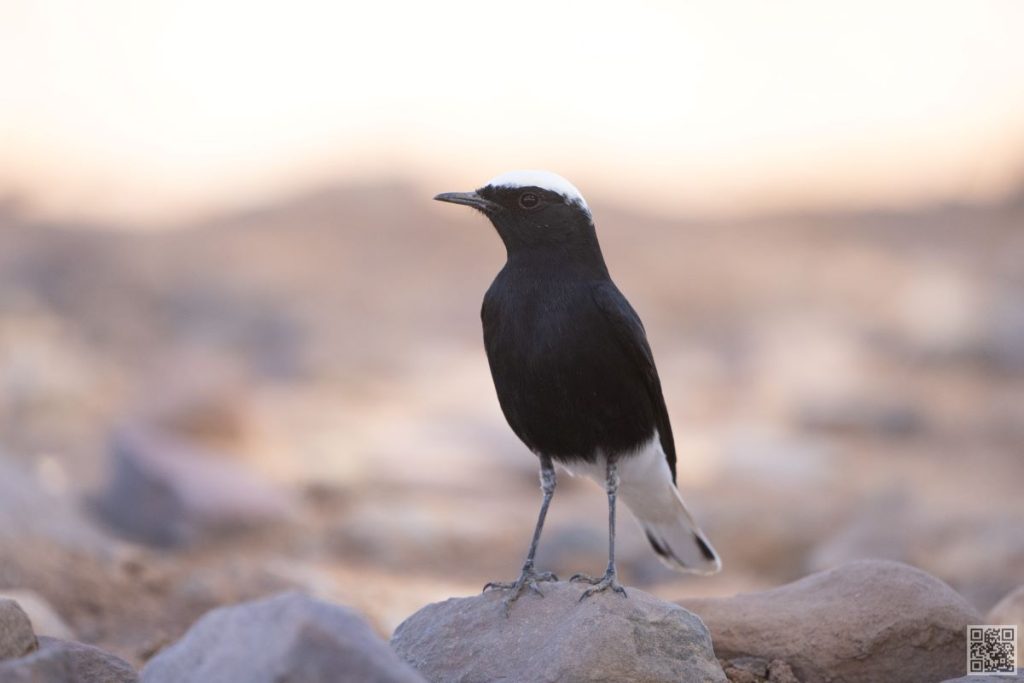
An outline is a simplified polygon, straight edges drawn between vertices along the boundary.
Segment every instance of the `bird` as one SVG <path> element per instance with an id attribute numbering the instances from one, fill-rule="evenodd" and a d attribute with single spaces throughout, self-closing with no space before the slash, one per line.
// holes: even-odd
<path id="1" fill-rule="evenodd" d="M 481 313 L 485 351 L 500 407 L 514 434 L 539 458 L 542 503 L 520 577 L 510 582 L 489 582 L 483 590 L 506 590 L 505 611 L 527 589 L 543 595 L 537 583 L 559 580 L 553 573 L 536 570 L 535 556 L 556 484 L 555 463 L 572 474 L 583 474 L 604 487 L 608 504 L 608 563 L 603 577 L 575 574 L 569 581 L 589 584 L 579 600 L 607 590 L 627 596 L 618 579 L 615 561 L 616 504 L 619 497 L 632 512 L 657 556 L 672 569 L 708 575 L 721 570 L 720 558 L 688 510 L 676 486 L 677 453 L 662 387 L 642 321 L 610 276 L 598 239 L 591 210 L 578 189 L 566 179 L 550 171 L 526 170 L 501 174 L 474 191 L 440 193 L 434 200 L 471 207 L 488 217 L 505 246 L 506 260 L 484 296 Z"/>

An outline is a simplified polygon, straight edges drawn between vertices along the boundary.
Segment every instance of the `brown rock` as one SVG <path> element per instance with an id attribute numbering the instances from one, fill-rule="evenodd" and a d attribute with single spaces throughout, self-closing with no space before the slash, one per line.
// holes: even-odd
<path id="1" fill-rule="evenodd" d="M 989 608 L 1021 582 L 1020 566 L 1024 566 L 1024 534 L 1020 534 L 1020 525 L 1011 515 L 1003 517 L 965 515 L 952 509 L 942 517 L 914 503 L 903 491 L 895 489 L 863 502 L 859 512 L 848 524 L 829 534 L 826 541 L 817 546 L 810 556 L 809 567 L 814 570 L 822 570 L 860 559 L 883 559 L 907 563 L 940 577 L 971 603 L 983 609 Z M 892 519 L 900 519 L 900 524 L 893 524 Z"/>
<path id="2" fill-rule="evenodd" d="M 756 657 L 744 656 L 729 660 L 722 660 L 722 665 L 728 680 L 732 683 L 800 683 L 787 663 L 780 660 L 769 661 Z"/>
<path id="3" fill-rule="evenodd" d="M 962 674 L 966 657 L 965 627 L 981 617 L 964 599 L 939 580 L 910 566 L 886 561 L 869 560 L 853 562 L 768 591 L 725 598 L 693 598 L 679 603 L 701 616 L 711 633 L 717 656 L 729 659 L 746 656 L 783 660 L 803 683 L 873 683 L 898 680 L 904 683 L 929 683 Z"/>
<path id="4" fill-rule="evenodd" d="M 985 619 L 985 624 L 998 625 L 1016 625 L 1020 628 L 1024 628 L 1024 584 L 1005 596 L 991 609 Z"/>

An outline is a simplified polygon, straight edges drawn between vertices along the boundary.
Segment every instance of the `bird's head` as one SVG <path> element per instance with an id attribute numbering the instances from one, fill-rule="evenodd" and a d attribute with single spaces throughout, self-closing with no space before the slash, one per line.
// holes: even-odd
<path id="1" fill-rule="evenodd" d="M 563 177 L 548 171 L 526 170 L 510 172 L 497 176 L 476 191 L 441 193 L 434 200 L 470 206 L 485 214 L 494 225 L 510 253 L 520 248 L 548 245 L 596 244 L 593 221 L 589 208 L 578 189 Z"/>

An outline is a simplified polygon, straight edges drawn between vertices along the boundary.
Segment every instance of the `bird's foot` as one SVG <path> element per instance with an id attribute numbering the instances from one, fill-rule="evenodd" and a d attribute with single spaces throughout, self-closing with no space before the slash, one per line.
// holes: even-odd
<path id="1" fill-rule="evenodd" d="M 598 579 L 593 578 L 585 574 L 577 574 L 570 578 L 570 582 L 582 582 L 591 584 L 592 587 L 584 591 L 580 598 L 581 602 L 587 598 L 597 593 L 609 590 L 628 598 L 626 591 L 617 581 L 617 574 L 614 569 L 609 569 L 603 577 Z"/>
<path id="2" fill-rule="evenodd" d="M 553 572 L 537 572 L 531 568 L 524 568 L 519 578 L 513 582 L 488 582 L 483 588 L 483 593 L 493 589 L 512 591 L 503 601 L 506 617 L 512 604 L 516 601 L 523 591 L 528 588 L 539 596 L 543 597 L 543 593 L 537 584 L 543 582 L 558 581 L 558 577 Z"/>

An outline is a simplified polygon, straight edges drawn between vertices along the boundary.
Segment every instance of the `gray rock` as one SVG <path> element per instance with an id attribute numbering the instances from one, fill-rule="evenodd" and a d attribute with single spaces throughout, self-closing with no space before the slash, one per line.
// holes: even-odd
<path id="1" fill-rule="evenodd" d="M 44 637 L 39 638 L 39 649 L 24 657 L 0 662 L 0 680 L 4 683 L 135 683 L 139 680 L 137 674 L 128 663 L 115 656 L 97 648 L 85 644 Z"/>
<path id="2" fill-rule="evenodd" d="M 97 501 L 98 510 L 111 526 L 132 539 L 155 546 L 166 547 L 182 545 L 287 519 L 291 512 L 291 500 L 283 493 L 260 479 L 228 455 L 215 453 L 199 445 L 138 424 L 124 427 L 113 435 L 111 449 L 113 474 L 108 486 Z"/>
<path id="3" fill-rule="evenodd" d="M 1016 625 L 1020 628 L 1024 628 L 1024 584 L 1012 591 L 998 602 L 989 612 L 985 619 L 985 624 L 1000 625 Z"/>
<path id="4" fill-rule="evenodd" d="M 520 682 L 578 681 L 713 682 L 725 683 L 726 677 L 714 655 L 707 629 L 693 613 L 630 587 L 628 598 L 606 592 L 579 603 L 584 585 L 563 583 L 543 584 L 544 597 L 524 593 L 505 617 L 501 593 L 494 591 L 466 598 L 455 598 L 426 606 L 400 625 L 391 640 L 396 652 L 433 683 L 509 680 Z"/>
<path id="5" fill-rule="evenodd" d="M 1019 372 L 1024 369 L 1024 306 L 1020 290 L 1007 289 L 999 294 L 988 308 L 988 314 L 985 324 L 986 337 L 983 346 L 983 351 L 988 360 L 998 369 L 1009 372 Z"/>
<path id="6" fill-rule="evenodd" d="M 182 681 L 201 681 L 205 683 L 281 683 L 422 683 L 423 679 L 395 655 L 372 631 L 366 622 L 353 611 L 294 592 L 288 592 L 270 598 L 214 610 L 203 616 L 178 642 L 156 655 L 142 670 L 142 680 L 146 683 L 178 683 Z"/>
<path id="7" fill-rule="evenodd" d="M 49 602 L 37 592 L 30 590 L 23 590 L 5 589 L 0 591 L 0 599 L 7 599 L 16 601 L 29 618 L 34 632 L 39 635 L 66 640 L 74 640 L 73 632 Z"/>
<path id="8" fill-rule="evenodd" d="M 113 552 L 114 542 L 84 515 L 71 496 L 48 490 L 32 470 L 0 451 L 0 564 L 9 563 L 20 566 L 27 542 L 38 543 L 43 542 L 55 549 L 95 557 L 104 557 Z"/>
<path id="9" fill-rule="evenodd" d="M 863 434 L 902 438 L 918 436 L 927 428 L 926 420 L 917 407 L 912 404 L 855 397 L 809 400 L 798 407 L 796 422 L 802 429 L 835 434 Z"/>
<path id="10" fill-rule="evenodd" d="M 31 621 L 16 601 L 8 599 L 0 599 L 0 660 L 22 657 L 37 648 L 37 640 L 32 628 Z"/>
<path id="11" fill-rule="evenodd" d="M 982 675 L 964 676 L 953 679 L 946 679 L 941 683 L 1024 683 L 1024 668 L 1018 668 L 1016 675 Z"/>
<path id="12" fill-rule="evenodd" d="M 848 563 L 838 568 L 815 574 L 772 590 L 723 598 L 694 598 L 679 603 L 701 616 L 713 636 L 717 656 L 727 658 L 749 656 L 786 661 L 802 683 L 830 682 L 867 683 L 898 680 L 904 683 L 930 683 L 963 673 L 966 659 L 965 627 L 981 618 L 975 609 L 943 582 L 913 567 L 889 561 L 866 560 Z"/>

